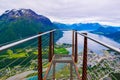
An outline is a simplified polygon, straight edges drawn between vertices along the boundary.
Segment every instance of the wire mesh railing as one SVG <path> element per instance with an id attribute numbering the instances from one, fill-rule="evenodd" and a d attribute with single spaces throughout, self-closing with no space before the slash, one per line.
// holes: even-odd
<path id="1" fill-rule="evenodd" d="M 37 80 L 38 78 L 38 43 L 37 39 L 34 39 L 40 36 L 42 36 L 42 57 L 43 77 L 45 72 L 49 64 L 48 59 L 49 48 L 50 32 L 52 32 L 56 30 L 52 30 L 44 33 L 43 33 L 27 38 L 11 43 L 7 45 L 2 45 L 0 48 L 0 54 L 1 52 L 0 59 L 0 80 L 19 80 L 23 79 L 30 80 Z M 24 42 L 24 46 L 25 44 L 27 45 L 24 47 L 17 47 L 15 46 L 19 45 L 21 46 Z M 31 43 L 27 44 L 25 43 L 28 41 L 31 41 Z"/>
<path id="2" fill-rule="evenodd" d="M 94 38 L 95 37 L 97 36 L 93 36 L 89 35 L 91 33 L 88 33 L 88 35 L 84 34 L 84 32 L 76 32 L 78 33 L 78 37 L 80 37 L 81 40 L 78 40 L 78 46 L 82 44 L 79 44 L 79 43 L 82 39 L 83 41 L 81 42 L 85 44 L 83 46 L 83 50 L 78 52 L 79 53 L 77 66 L 79 67 L 79 72 L 82 76 L 82 79 L 83 80 L 87 80 L 85 79 L 89 80 L 119 80 L 120 70 L 120 51 L 119 49 L 107 44 L 106 40 L 105 42 L 104 40 L 103 42 Z M 87 57 L 86 62 L 83 62 L 85 58 L 85 56 Z M 85 42 L 85 37 L 87 39 L 88 39 L 86 44 Z M 87 64 L 85 69 L 84 67 L 85 63 Z M 84 73 L 83 75 L 83 73 L 85 70 L 86 68 L 86 74 Z M 84 38 L 83 40 L 81 37 L 80 36 L 83 36 Z M 85 47 L 86 49 L 85 51 L 84 49 Z M 84 77 L 86 77 L 86 79 L 83 78 Z M 87 47 L 84 46 L 86 45 Z M 92 37 L 89 37 L 90 36 Z"/>

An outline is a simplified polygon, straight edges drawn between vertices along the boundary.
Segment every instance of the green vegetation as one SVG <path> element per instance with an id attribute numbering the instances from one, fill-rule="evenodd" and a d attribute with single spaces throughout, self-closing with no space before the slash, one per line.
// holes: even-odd
<path id="1" fill-rule="evenodd" d="M 3 80 L 18 73 L 24 72 L 28 70 L 37 70 L 37 62 L 38 64 L 37 59 L 38 52 L 36 47 L 29 47 L 25 49 L 23 49 L 23 50 L 19 48 L 17 49 L 11 50 L 13 49 L 9 49 L 2 54 L 0 56 L 0 69 L 1 75 L 0 73 L 0 78 L 3 78 Z M 43 54 L 42 52 L 43 56 L 42 54 L 43 64 L 43 68 L 45 69 L 49 66 L 48 59 L 49 47 L 44 47 L 42 50 Z M 70 53 L 66 50 L 68 49 L 62 48 L 61 49 L 61 44 L 59 47 L 59 45 L 55 45 L 55 54 L 67 54 Z M 35 73 L 34 75 L 36 75 Z"/>
<path id="2" fill-rule="evenodd" d="M 49 31 L 50 30 L 58 28 L 47 18 L 41 15 L 38 15 L 31 10 L 30 10 L 26 12 L 28 13 L 23 13 L 21 16 L 17 17 L 13 14 L 10 15 L 9 13 L 4 15 L 4 14 L 0 16 L 0 46 L 10 43 L 26 38 L 37 34 L 41 32 Z M 9 77 L 18 73 L 25 72 L 23 71 L 30 70 L 36 70 L 37 68 L 37 56 L 38 54 L 36 46 L 37 46 L 37 39 L 33 39 L 33 40 L 26 42 L 20 45 L 13 47 L 6 51 L 0 52 L 0 79 L 3 78 L 3 80 Z M 46 35 L 42 37 L 42 41 L 48 40 L 44 43 L 43 42 L 43 53 L 42 58 L 44 59 L 43 61 L 44 65 L 43 63 L 44 68 L 46 68 L 48 64 L 48 62 L 46 63 L 44 63 L 48 57 L 48 47 L 45 46 L 48 45 L 49 41 L 49 34 Z M 57 31 L 53 33 L 55 34 L 55 36 L 54 41 L 56 42 L 61 36 L 62 38 L 62 33 L 61 31 Z M 64 49 L 63 50 L 59 50 L 65 52 Z M 46 50 L 45 52 L 44 50 L 45 48 Z M 16 67 L 17 65 L 17 69 L 16 71 Z M 32 44 L 35 43 L 34 45 Z"/>
<path id="3" fill-rule="evenodd" d="M 54 50 L 55 54 L 69 54 L 69 51 L 65 48 L 68 48 L 72 46 L 73 45 L 69 44 L 63 43 L 64 44 L 56 45 L 55 44 L 55 49 Z"/>
<path id="4" fill-rule="evenodd" d="M 56 48 L 54 50 L 56 55 L 57 54 L 68 54 L 70 52 L 66 50 L 68 49 L 63 48 Z"/>
<path id="5" fill-rule="evenodd" d="M 50 30 L 58 28 L 49 20 L 49 19 L 43 16 L 35 14 L 30 13 L 34 11 L 31 11 L 27 14 L 31 14 L 31 17 L 30 15 L 26 15 L 26 13 L 23 13 L 23 15 L 19 17 L 16 18 L 16 17 L 11 17 L 11 15 L 15 16 L 13 15 L 15 14 L 8 15 L 10 14 L 6 14 L 6 16 L 2 15 L 4 16 L 0 16 L 0 46 L 6 43 L 7 43 L 23 39 L 37 34 L 41 32 L 45 32 Z M 61 36 L 62 38 L 62 32 L 60 31 L 56 31 L 55 34 L 56 38 L 55 36 L 55 41 L 59 39 Z M 28 45 L 36 40 L 38 39 L 34 39 L 34 40 L 29 41 L 21 45 L 16 46 L 20 48 L 21 48 L 27 45 Z M 50 35 L 46 35 L 44 36 L 48 36 Z M 41 19 L 38 19 L 39 18 Z M 44 42 L 44 39 L 43 40 Z"/>
<path id="6" fill-rule="evenodd" d="M 23 52 L 14 53 L 13 50 L 9 49 L 2 55 L 0 55 L 1 58 L 5 58 L 12 59 L 16 58 L 14 59 L 19 58 L 23 58 L 29 56 L 27 52 L 23 51 Z"/>

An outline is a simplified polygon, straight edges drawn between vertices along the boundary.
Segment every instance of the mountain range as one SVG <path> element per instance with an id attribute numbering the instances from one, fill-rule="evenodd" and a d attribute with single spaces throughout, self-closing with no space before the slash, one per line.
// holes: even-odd
<path id="1" fill-rule="evenodd" d="M 102 35 L 109 38 L 114 39 L 112 40 L 116 41 L 120 43 L 120 27 L 106 26 L 108 27 L 100 27 L 97 29 L 89 32 L 96 34 Z"/>
<path id="2" fill-rule="evenodd" d="M 117 32 L 118 31 L 119 31 L 117 28 L 113 27 L 99 27 L 99 28 L 93 31 L 90 32 L 103 35 L 106 35 Z"/>
<path id="3" fill-rule="evenodd" d="M 89 31 L 92 33 L 102 35 L 109 38 L 113 39 L 115 41 L 120 43 L 120 27 L 113 27 L 109 26 L 111 27 L 101 27 L 96 30 L 92 31 Z"/>
<path id="4" fill-rule="evenodd" d="M 105 36 L 110 38 L 120 43 L 120 31 L 119 31 L 106 35 Z"/>
<path id="5" fill-rule="evenodd" d="M 63 30 L 68 29 L 72 29 L 80 31 L 81 30 L 95 30 L 99 28 L 100 27 L 101 27 L 103 26 L 98 23 L 80 23 L 70 24 L 66 24 L 54 22 L 55 25 L 60 29 L 65 29 Z"/>

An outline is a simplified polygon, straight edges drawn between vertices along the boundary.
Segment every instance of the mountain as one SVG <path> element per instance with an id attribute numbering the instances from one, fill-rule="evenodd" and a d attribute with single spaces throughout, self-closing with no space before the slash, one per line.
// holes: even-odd
<path id="1" fill-rule="evenodd" d="M 103 26 L 105 27 L 100 27 L 96 30 L 92 31 L 89 32 L 93 33 L 105 36 L 106 37 L 113 39 L 115 41 L 119 42 L 120 44 L 120 27 L 110 26 Z"/>
<path id="2" fill-rule="evenodd" d="M 103 35 L 106 35 L 117 32 L 119 30 L 117 28 L 113 27 L 109 26 L 111 27 L 100 27 L 96 30 L 90 32 Z"/>
<path id="3" fill-rule="evenodd" d="M 103 25 L 101 25 L 98 23 L 80 23 L 78 24 L 73 24 L 73 26 L 77 26 L 74 28 L 77 30 L 95 30 L 102 26 Z"/>
<path id="4" fill-rule="evenodd" d="M 113 28 L 117 29 L 119 32 L 120 30 L 120 26 L 118 26 Z"/>
<path id="5" fill-rule="evenodd" d="M 39 15 L 35 13 L 35 12 L 30 9 L 21 9 L 17 10 L 15 9 L 11 9 L 13 10 L 8 10 L 0 16 L 0 44 L 7 43 L 5 42 L 10 42 L 16 40 L 25 38 L 39 33 L 39 32 L 43 32 L 57 28 L 48 18 L 42 15 Z M 60 36 L 55 37 L 58 39 L 59 37 Z"/>
<path id="6" fill-rule="evenodd" d="M 98 23 L 83 23 L 69 24 L 65 24 L 54 22 L 55 25 L 60 29 L 69 29 L 80 30 L 78 31 L 83 30 L 95 30 L 99 28 L 100 27 L 101 27 L 103 26 Z"/>
<path id="7" fill-rule="evenodd" d="M 116 31 L 118 32 L 111 33 L 107 35 L 105 35 L 105 36 L 110 38 L 120 43 L 120 31 Z"/>
<path id="8" fill-rule="evenodd" d="M 74 29 L 74 27 L 73 27 L 69 24 L 60 23 L 56 22 L 52 23 L 55 25 L 60 29 Z"/>
<path id="9" fill-rule="evenodd" d="M 4 13 L 0 16 L 0 21 L 2 21 L 6 20 L 6 22 L 9 21 L 7 22 L 14 21 L 15 21 L 21 18 L 25 18 L 31 20 L 29 19 L 36 20 L 37 23 L 37 21 L 42 23 L 45 24 L 51 25 L 52 24 L 50 20 L 46 17 L 45 16 L 36 14 L 35 12 L 30 9 L 21 9 L 19 10 L 13 9 L 11 10 L 4 11 L 6 12 Z"/>

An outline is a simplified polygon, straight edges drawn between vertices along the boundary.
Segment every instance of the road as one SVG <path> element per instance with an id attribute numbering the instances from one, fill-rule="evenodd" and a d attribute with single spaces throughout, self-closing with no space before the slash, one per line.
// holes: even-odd
<path id="1" fill-rule="evenodd" d="M 28 71 L 18 74 L 15 75 L 5 80 L 25 80 L 25 77 L 30 74 L 37 72 L 35 71 Z"/>

